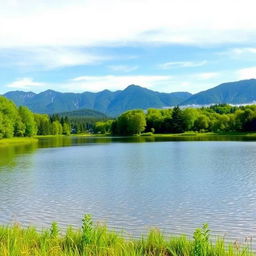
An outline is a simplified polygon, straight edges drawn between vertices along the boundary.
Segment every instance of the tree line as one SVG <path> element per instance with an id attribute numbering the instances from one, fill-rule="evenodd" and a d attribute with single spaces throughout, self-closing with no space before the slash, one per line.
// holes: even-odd
<path id="1" fill-rule="evenodd" d="M 62 134 L 69 135 L 71 132 L 71 125 L 68 119 L 57 115 L 49 116 L 46 114 L 36 114 L 32 112 L 26 107 L 22 106 L 18 107 L 12 102 L 4 97 L 0 96 L 0 138 L 23 137 L 30 137 L 36 135 L 58 135 Z"/>
<path id="2" fill-rule="evenodd" d="M 0 138 L 23 137 L 30 137 L 36 135 L 65 135 L 87 133 L 93 133 L 95 128 L 95 123 L 100 120 L 106 120 L 105 115 L 101 118 L 96 116 L 92 116 L 93 113 L 90 113 L 91 116 L 87 117 L 83 116 L 83 112 L 76 113 L 76 115 L 71 115 L 74 113 L 65 113 L 49 115 L 45 114 L 40 114 L 34 113 L 27 108 L 23 106 L 17 107 L 13 102 L 2 96 L 0 96 Z"/>
<path id="3" fill-rule="evenodd" d="M 22 106 L 18 107 L 11 101 L 0 95 L 0 138 L 21 137 L 28 137 L 36 135 L 69 135 L 72 133 L 77 134 L 85 132 L 118 135 L 122 136 L 139 134 L 143 132 L 148 133 L 181 133 L 189 131 L 202 132 L 256 132 L 256 105 L 240 106 L 232 106 L 227 104 L 223 104 L 199 108 L 183 108 L 177 107 L 166 109 L 148 109 L 147 111 L 139 110 L 133 110 L 125 112 L 115 119 L 96 122 L 96 119 L 78 118 L 70 118 L 56 114 L 50 116 L 46 114 L 37 114 L 32 112 L 26 107 Z"/>
<path id="4" fill-rule="evenodd" d="M 143 132 L 160 133 L 181 133 L 189 131 L 202 132 L 251 132 L 256 131 L 256 105 L 240 106 L 233 106 L 226 104 L 213 105 L 215 106 L 196 108 L 186 108 L 182 109 L 178 106 L 170 109 L 148 109 L 147 111 L 139 110 L 132 110 L 124 113 L 114 120 L 109 120 L 105 122 L 97 122 L 95 126 L 95 133 L 110 133 L 114 135 L 130 135 L 139 134 Z"/>

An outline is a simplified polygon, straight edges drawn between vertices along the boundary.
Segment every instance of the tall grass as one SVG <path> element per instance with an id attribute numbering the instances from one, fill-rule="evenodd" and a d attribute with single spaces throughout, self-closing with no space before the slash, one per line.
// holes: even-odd
<path id="1" fill-rule="evenodd" d="M 224 255 L 231 256 L 242 256 L 254 255 L 248 247 L 240 247 L 236 244 L 226 244 L 222 239 L 212 244 L 209 238 L 209 231 L 206 225 L 201 228 L 196 230 L 192 240 L 184 236 L 168 238 L 164 236 L 161 232 L 155 229 L 150 232 L 147 236 L 131 240 L 123 238 L 121 235 L 107 229 L 106 226 L 97 225 L 93 225 L 92 220 L 90 215 L 85 215 L 83 220 L 81 229 L 75 230 L 70 227 L 63 233 L 60 232 L 57 224 L 53 223 L 50 229 L 39 232 L 33 227 L 26 228 L 22 228 L 18 225 L 14 225 L 9 227 L 3 226 L 0 227 L 0 255 L 4 256 L 92 256 L 96 255 L 103 256 L 135 256 L 139 255 L 143 256 L 147 255 L 152 256 L 203 256 L 207 255 L 212 256 Z"/>

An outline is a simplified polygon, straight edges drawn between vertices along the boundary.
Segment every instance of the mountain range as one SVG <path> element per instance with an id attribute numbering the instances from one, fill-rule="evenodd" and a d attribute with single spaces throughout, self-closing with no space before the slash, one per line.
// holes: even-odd
<path id="1" fill-rule="evenodd" d="M 8 92 L 3 95 L 19 105 L 23 105 L 29 107 L 33 112 L 53 114 L 51 113 L 66 112 L 82 109 L 90 109 L 99 111 L 110 116 L 116 116 L 127 110 L 135 109 L 160 108 L 170 106 L 174 106 L 179 104 L 190 97 L 190 93 L 185 92 L 165 93 L 161 93 L 154 91 L 135 85 L 129 85 L 126 89 L 113 92 L 106 90 L 95 93 L 90 92 L 78 93 L 63 93 L 51 90 L 48 90 L 38 94 L 32 92 L 14 91 Z"/>
<path id="2" fill-rule="evenodd" d="M 10 99 L 18 105 L 24 105 L 28 107 L 34 112 L 51 114 L 61 112 L 66 112 L 83 109 L 89 109 L 101 112 L 109 116 L 116 116 L 125 111 L 133 109 L 164 108 L 179 105 L 204 105 L 224 103 L 239 104 L 251 103 L 256 101 L 256 79 L 252 79 L 248 80 L 243 80 L 235 82 L 224 83 L 205 91 L 203 91 L 193 95 L 187 92 L 159 93 L 161 92 L 154 91 L 135 85 L 129 85 L 126 89 L 113 92 L 108 90 L 95 93 L 91 92 L 77 93 L 63 93 L 51 90 L 44 91 L 38 94 L 32 92 L 16 91 L 7 92 L 4 96 Z"/>

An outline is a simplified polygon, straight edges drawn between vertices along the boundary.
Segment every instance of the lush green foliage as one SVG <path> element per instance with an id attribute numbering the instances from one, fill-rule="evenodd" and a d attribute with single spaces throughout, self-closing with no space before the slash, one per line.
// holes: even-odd
<path id="1" fill-rule="evenodd" d="M 171 110 L 150 110 L 145 114 L 147 123 L 146 131 L 152 131 L 153 128 L 156 133 L 179 133 L 187 131 L 208 132 L 247 132 L 256 131 L 256 106 L 254 105 L 238 107 L 234 107 L 224 104 L 203 108 L 198 109 L 194 108 L 187 108 L 182 110 L 177 107 Z M 163 112 L 166 112 L 166 115 L 163 115 Z M 169 116 L 166 116 L 168 112 Z"/>
<path id="2" fill-rule="evenodd" d="M 94 226 L 90 215 L 85 215 L 81 230 L 75 230 L 69 227 L 64 234 L 60 231 L 57 224 L 53 223 L 50 229 L 38 233 L 35 228 L 31 227 L 24 229 L 17 225 L 10 227 L 0 227 L 0 252 L 2 256 L 86 256 L 137 256 L 206 256 L 211 256 L 215 255 L 222 256 L 252 256 L 250 240 L 246 245 L 242 246 L 237 243 L 229 244 L 225 244 L 222 238 L 213 243 L 209 240 L 209 231 L 206 225 L 201 229 L 195 231 L 193 239 L 189 239 L 184 236 L 167 238 L 158 230 L 153 230 L 146 236 L 139 239 L 126 239 L 114 232 L 109 230 L 104 226 Z"/>
<path id="3" fill-rule="evenodd" d="M 0 96 L 0 138 L 25 137 L 30 137 L 36 135 L 70 135 L 71 133 L 76 134 L 92 132 L 95 128 L 95 122 L 102 120 L 107 120 L 107 116 L 101 113 L 89 110 L 74 111 L 69 113 L 65 113 L 55 114 L 50 116 L 46 114 L 38 114 L 33 113 L 26 107 L 22 106 L 18 107 L 13 103 L 9 100 L 4 97 Z M 111 126 L 112 121 L 104 123 L 104 127 L 107 123 L 108 128 L 104 132 L 105 133 L 109 131 Z M 96 132 L 99 127 L 99 124 L 96 128 Z M 103 133 L 103 130 L 99 131 Z"/>
<path id="4" fill-rule="evenodd" d="M 68 119 L 60 118 L 57 116 L 50 117 L 44 114 L 34 114 L 26 107 L 21 106 L 16 108 L 16 105 L 4 97 L 0 96 L 0 138 L 24 137 L 30 137 L 36 135 L 57 135 L 64 134 L 69 135 L 71 131 L 71 127 Z"/>
<path id="5" fill-rule="evenodd" d="M 172 109 L 149 109 L 145 112 L 138 110 L 128 111 L 121 115 L 115 120 L 112 123 L 111 129 L 109 128 L 110 122 L 106 123 L 102 122 L 98 125 L 102 128 L 97 130 L 97 132 L 112 132 L 112 134 L 125 135 L 130 135 L 139 134 L 144 131 L 147 132 L 162 134 L 160 133 L 181 133 L 189 131 L 200 132 L 213 132 L 217 133 L 226 132 L 256 132 L 256 105 L 251 105 L 238 107 L 234 107 L 226 104 L 220 104 L 209 107 L 197 108 L 188 108 L 180 109 L 179 107 L 175 107 Z"/>
<path id="6" fill-rule="evenodd" d="M 144 112 L 141 110 L 132 110 L 124 113 L 117 118 L 117 120 L 112 123 L 112 132 L 113 134 L 124 135 L 130 135 L 139 134 L 145 130 L 146 124 L 146 120 Z"/>
<path id="7" fill-rule="evenodd" d="M 106 120 L 108 121 L 103 122 L 105 121 L 100 121 L 96 122 L 94 129 L 94 133 L 107 134 L 111 133 L 112 126 L 113 120 Z"/>
<path id="8" fill-rule="evenodd" d="M 14 136 L 19 137 L 30 137 L 34 135 L 69 135 L 73 133 L 77 134 L 82 133 L 89 132 L 118 135 L 131 135 L 140 134 L 143 132 L 150 133 L 182 133 L 187 131 L 202 132 L 256 132 L 256 105 L 252 105 L 236 107 L 225 104 L 215 105 L 210 107 L 196 108 L 188 108 L 180 109 L 178 106 L 171 109 L 149 109 L 145 112 L 142 110 L 134 110 L 128 111 L 122 114 L 115 120 L 98 119 L 94 118 L 89 119 L 82 116 L 74 116 L 69 117 L 62 115 L 55 114 L 51 116 L 44 114 L 34 114 L 25 106 L 16 107 L 14 103 L 1 96 L 0 99 L 0 138 L 10 138 Z"/>

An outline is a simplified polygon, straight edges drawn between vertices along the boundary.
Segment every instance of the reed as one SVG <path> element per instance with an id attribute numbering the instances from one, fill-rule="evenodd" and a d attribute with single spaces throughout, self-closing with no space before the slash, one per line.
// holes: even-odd
<path id="1" fill-rule="evenodd" d="M 23 228 L 17 224 L 12 226 L 0 226 L 0 255 L 3 256 L 95 256 L 137 256 L 141 255 L 158 256 L 219 256 L 225 255 L 230 256 L 246 256 L 253 255 L 249 245 L 244 247 L 239 246 L 235 243 L 226 243 L 222 238 L 213 243 L 210 241 L 209 230 L 206 224 L 201 228 L 196 230 L 192 240 L 184 236 L 167 238 L 157 229 L 151 230 L 147 236 L 143 236 L 139 239 L 126 239 L 121 235 L 115 232 L 108 230 L 106 226 L 98 225 L 94 225 L 90 215 L 85 215 L 83 220 L 81 229 L 75 229 L 68 227 L 64 233 L 59 230 L 57 223 L 53 223 L 51 227 L 40 232 L 33 227 Z"/>

